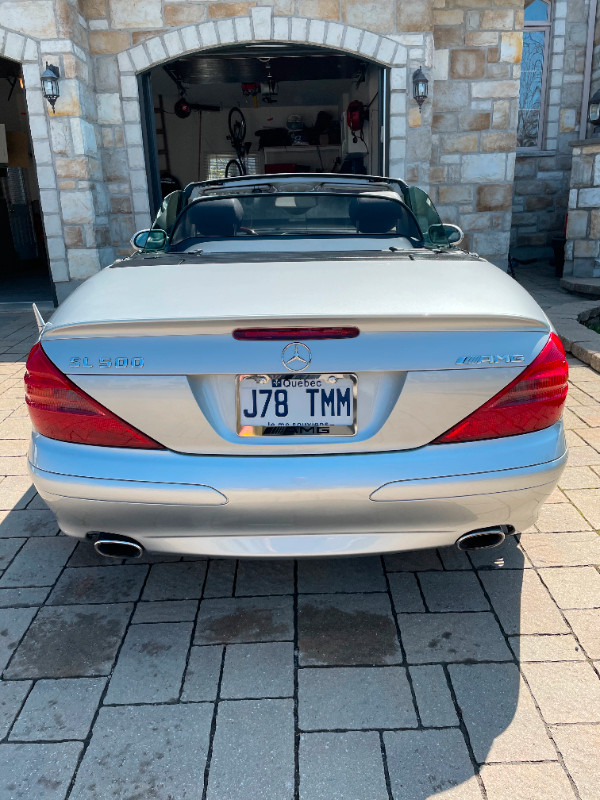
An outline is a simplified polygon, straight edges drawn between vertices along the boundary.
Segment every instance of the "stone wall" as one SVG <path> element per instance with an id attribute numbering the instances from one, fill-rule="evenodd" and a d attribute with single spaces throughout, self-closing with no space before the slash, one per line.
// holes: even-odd
<path id="1" fill-rule="evenodd" d="M 549 57 L 549 77 L 547 89 L 547 110 L 542 151 L 526 148 L 518 151 L 515 172 L 512 243 L 517 246 L 549 246 L 553 236 L 563 236 L 568 203 L 572 154 L 570 143 L 577 135 L 580 125 L 590 0 L 557 0 L 553 5 L 553 27 Z"/>
<path id="2" fill-rule="evenodd" d="M 500 265 L 506 265 L 511 223 L 511 203 L 516 141 L 517 111 L 522 44 L 523 0 L 497 0 L 492 4 L 483 0 L 435 0 L 433 13 L 435 52 L 432 132 L 431 181 L 433 198 L 444 221 L 460 223 L 466 233 L 466 245 Z"/>
<path id="3" fill-rule="evenodd" d="M 596 91 L 600 90 L 600 2 L 597 7 L 597 11 L 594 44 L 593 60 L 592 75 L 592 89 L 591 94 L 593 95 Z"/>
<path id="4" fill-rule="evenodd" d="M 569 215 L 567 233 L 567 243 L 565 251 L 565 274 L 581 277 L 600 277 L 600 139 L 590 139 L 573 142 L 573 166 L 569 199 Z"/>

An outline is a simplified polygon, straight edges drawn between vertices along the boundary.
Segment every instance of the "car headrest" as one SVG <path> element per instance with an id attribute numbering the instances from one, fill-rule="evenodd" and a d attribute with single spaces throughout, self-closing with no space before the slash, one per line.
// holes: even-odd
<path id="1" fill-rule="evenodd" d="M 191 207 L 188 212 L 189 216 L 188 225 L 195 229 L 195 234 L 223 237 L 230 237 L 235 236 L 243 217 L 243 209 L 239 200 L 235 198 L 223 198 L 219 199 L 198 202 Z"/>
<path id="2" fill-rule="evenodd" d="M 352 221 L 360 233 L 373 234 L 383 234 L 388 232 L 397 225 L 398 221 L 402 216 L 403 208 L 397 202 L 387 199 L 368 196 L 360 196 L 352 200 L 349 207 L 349 214 Z"/>

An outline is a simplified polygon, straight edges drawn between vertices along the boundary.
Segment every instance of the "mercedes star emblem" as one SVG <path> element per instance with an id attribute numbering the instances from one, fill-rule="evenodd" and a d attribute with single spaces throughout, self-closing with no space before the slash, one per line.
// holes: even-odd
<path id="1" fill-rule="evenodd" d="M 308 367 L 312 358 L 310 349 L 305 344 L 294 342 L 287 345 L 282 352 L 282 361 L 285 367 L 292 371 L 302 371 Z"/>

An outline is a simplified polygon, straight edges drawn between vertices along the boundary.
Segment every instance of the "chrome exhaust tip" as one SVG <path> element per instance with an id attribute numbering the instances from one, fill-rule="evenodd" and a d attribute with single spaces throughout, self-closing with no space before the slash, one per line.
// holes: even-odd
<path id="1" fill-rule="evenodd" d="M 143 547 L 133 540 L 105 535 L 95 540 L 94 545 L 96 552 L 105 557 L 112 558 L 140 558 L 143 553 Z"/>
<path id="2" fill-rule="evenodd" d="M 463 535 L 457 540 L 456 544 L 459 550 L 465 551 L 491 549 L 499 546 L 506 540 L 506 530 L 499 526 L 478 531 L 474 531 Z"/>

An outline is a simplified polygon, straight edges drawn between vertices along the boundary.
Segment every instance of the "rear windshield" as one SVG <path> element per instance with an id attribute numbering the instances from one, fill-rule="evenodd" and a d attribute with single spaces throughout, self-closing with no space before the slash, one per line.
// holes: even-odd
<path id="1" fill-rule="evenodd" d="M 170 248 L 185 247 L 196 241 L 255 236 L 263 237 L 304 236 L 329 236 L 358 237 L 362 236 L 405 237 L 417 247 L 423 243 L 422 233 L 412 212 L 400 201 L 392 198 L 369 195 L 348 195 L 317 193 L 278 193 L 200 199 L 190 204 L 179 216 L 170 238 Z"/>

